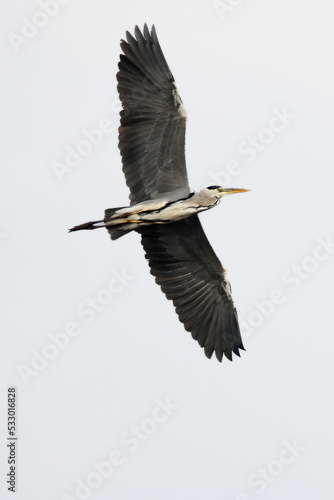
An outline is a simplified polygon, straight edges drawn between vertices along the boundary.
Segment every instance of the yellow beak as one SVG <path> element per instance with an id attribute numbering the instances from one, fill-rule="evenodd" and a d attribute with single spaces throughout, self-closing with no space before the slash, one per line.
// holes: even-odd
<path id="1" fill-rule="evenodd" d="M 227 194 L 241 193 L 251 191 L 248 189 L 230 188 L 225 188 L 224 191 Z"/>

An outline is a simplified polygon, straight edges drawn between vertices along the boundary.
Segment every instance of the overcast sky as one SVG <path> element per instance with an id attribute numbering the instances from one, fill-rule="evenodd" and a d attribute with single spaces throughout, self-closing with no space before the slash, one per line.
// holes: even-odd
<path id="1" fill-rule="evenodd" d="M 1 88 L 1 206 L 0 229 L 1 280 L 0 497 L 13 498 L 6 482 L 11 441 L 7 439 L 7 388 L 16 387 L 16 409 L 15 480 L 18 500 L 129 499 L 164 500 L 308 500 L 332 498 L 333 402 L 333 281 L 334 259 L 333 205 L 333 116 L 334 112 L 333 27 L 334 3 L 324 0 L 184 0 L 155 1 L 21 0 L 2 2 L 0 9 L 2 66 Z M 252 190 L 248 193 L 224 199 L 219 207 L 200 216 L 207 236 L 229 275 L 241 325 L 246 352 L 232 362 L 209 360 L 184 327 L 152 277 L 136 232 L 112 243 L 106 230 L 68 234 L 68 227 L 103 217 L 104 208 L 128 204 L 128 193 L 121 167 L 117 135 L 119 105 L 115 78 L 120 51 L 119 40 L 137 24 L 141 26 L 154 23 L 165 55 L 188 113 L 186 150 L 189 179 L 194 190 L 215 184 Z"/>

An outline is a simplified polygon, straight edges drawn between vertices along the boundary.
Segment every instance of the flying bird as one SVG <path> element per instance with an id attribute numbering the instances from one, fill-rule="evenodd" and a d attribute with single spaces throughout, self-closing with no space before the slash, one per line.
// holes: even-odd
<path id="1" fill-rule="evenodd" d="M 154 25 L 150 31 L 145 23 L 143 33 L 136 25 L 135 37 L 126 31 L 126 41 L 122 40 L 119 67 L 117 75 L 119 96 L 123 107 L 120 113 L 119 144 L 126 183 L 130 190 L 130 206 L 106 209 L 104 219 L 86 223 L 73 227 L 70 231 L 89 230 L 105 227 L 113 241 L 134 230 L 139 233 L 152 274 L 168 299 L 172 300 L 180 320 L 204 350 L 206 357 L 211 358 L 214 351 L 218 360 L 222 362 L 223 354 L 232 361 L 232 353 L 240 355 L 239 350 L 244 349 L 241 338 L 236 309 L 231 294 L 231 287 L 225 271 L 205 235 L 197 214 L 216 206 L 224 196 L 249 190 L 210 186 L 196 193 L 189 188 L 185 159 L 185 148 L 186 112 L 171 72 L 161 49 Z"/>

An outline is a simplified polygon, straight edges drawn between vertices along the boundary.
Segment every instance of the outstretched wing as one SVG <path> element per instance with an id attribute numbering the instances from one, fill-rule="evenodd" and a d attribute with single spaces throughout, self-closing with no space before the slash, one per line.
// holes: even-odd
<path id="1" fill-rule="evenodd" d="M 154 25 L 150 33 L 146 24 L 142 34 L 137 25 L 135 29 L 135 38 L 127 31 L 127 43 L 123 39 L 120 44 L 124 54 L 120 55 L 119 70 L 117 74 L 119 95 L 124 109 L 120 112 L 121 120 L 121 125 L 119 129 L 119 146 L 121 153 L 124 172 L 127 184 L 131 191 L 130 198 L 132 204 L 151 199 L 164 198 L 175 200 L 186 196 L 190 193 L 185 163 L 185 138 L 186 116 L 182 101 L 177 91 L 172 74 L 161 50 Z"/>
<path id="2" fill-rule="evenodd" d="M 172 299 L 177 313 L 186 330 L 191 332 L 193 337 L 204 349 L 206 356 L 210 359 L 214 350 L 219 361 L 222 361 L 223 354 L 232 361 L 232 351 L 239 356 L 239 349 L 244 349 L 242 343 L 236 310 L 231 295 L 231 289 L 223 268 L 205 235 L 197 215 L 177 222 L 163 225 L 154 225 L 143 227 L 137 230 L 141 234 L 143 246 L 153 275 L 168 299 Z"/>

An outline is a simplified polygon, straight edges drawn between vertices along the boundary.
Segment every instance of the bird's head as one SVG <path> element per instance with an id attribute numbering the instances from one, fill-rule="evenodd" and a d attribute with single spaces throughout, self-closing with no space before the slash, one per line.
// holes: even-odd
<path id="1" fill-rule="evenodd" d="M 214 195 L 219 198 L 221 198 L 226 195 L 231 194 L 237 193 L 241 193 L 249 191 L 248 189 L 230 188 L 224 188 L 220 186 L 210 186 L 205 189 L 207 189 Z"/>

